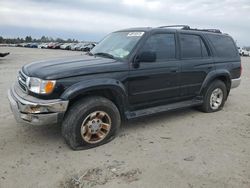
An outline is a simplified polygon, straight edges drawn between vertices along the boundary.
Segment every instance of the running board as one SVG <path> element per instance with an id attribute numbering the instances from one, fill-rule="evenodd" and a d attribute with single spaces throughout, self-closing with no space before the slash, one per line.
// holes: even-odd
<path id="1" fill-rule="evenodd" d="M 201 105 L 204 102 L 201 100 L 187 100 L 189 101 L 184 101 L 171 104 L 159 106 L 149 108 L 140 110 L 132 111 L 124 113 L 126 114 L 126 119 L 132 119 L 136 118 L 150 115 L 163 112 L 170 111 L 183 108 L 195 106 Z"/>

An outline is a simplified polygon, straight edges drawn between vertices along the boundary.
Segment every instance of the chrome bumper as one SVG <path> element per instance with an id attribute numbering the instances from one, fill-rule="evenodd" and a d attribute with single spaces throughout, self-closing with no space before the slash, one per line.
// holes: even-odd
<path id="1" fill-rule="evenodd" d="M 238 79 L 231 79 L 231 89 L 235 88 L 239 86 L 241 82 L 241 78 L 236 78 Z"/>
<path id="2" fill-rule="evenodd" d="M 64 101 L 60 99 L 50 100 L 42 100 L 26 94 L 15 84 L 8 92 L 8 97 L 10 104 L 11 109 L 17 122 L 23 122 L 28 123 L 34 125 L 43 125 L 60 123 L 62 120 L 63 116 L 67 109 L 68 103 L 68 101 Z"/>

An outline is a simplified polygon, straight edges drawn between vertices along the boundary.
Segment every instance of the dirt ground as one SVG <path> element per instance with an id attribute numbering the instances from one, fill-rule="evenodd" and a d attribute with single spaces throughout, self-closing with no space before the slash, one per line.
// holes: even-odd
<path id="1" fill-rule="evenodd" d="M 59 126 L 47 126 L 37 127 L 16 123 L 10 110 L 7 95 L 7 90 L 16 79 L 17 72 L 24 64 L 43 59 L 65 56 L 70 56 L 82 53 L 58 50 L 15 48 L 0 47 L 0 52 L 11 52 L 9 56 L 0 59 L 0 179 L 0 188 L 17 188 L 24 187 L 30 188 L 79 187 L 125 188 L 129 187 L 158 188 L 195 188 L 199 187 L 220 188 L 230 187 L 239 188 L 250 188 L 250 182 L 250 58 L 242 57 L 243 71 L 242 82 L 241 86 L 231 92 L 223 110 L 216 113 L 206 114 L 193 109 L 188 109 L 163 114 L 130 122 L 124 123 L 118 137 L 106 145 L 93 149 L 82 151 L 72 151 L 64 142 L 61 136 Z"/>

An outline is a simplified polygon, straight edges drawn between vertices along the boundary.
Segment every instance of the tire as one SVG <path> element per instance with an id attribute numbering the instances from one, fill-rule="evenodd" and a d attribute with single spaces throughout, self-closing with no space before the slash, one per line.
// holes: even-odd
<path id="1" fill-rule="evenodd" d="M 219 80 L 215 80 L 208 86 L 204 94 L 204 100 L 203 105 L 199 108 L 204 112 L 209 113 L 213 112 L 220 111 L 223 107 L 227 98 L 227 90 L 226 86 L 223 82 Z M 215 98 L 212 98 L 213 97 Z"/>
<path id="2" fill-rule="evenodd" d="M 121 119 L 119 111 L 115 105 L 109 100 L 103 97 L 96 96 L 94 97 L 87 97 L 81 100 L 74 103 L 70 108 L 66 114 L 62 124 L 62 134 L 67 144 L 74 150 L 88 149 L 102 145 L 114 139 L 119 129 L 121 123 Z"/>

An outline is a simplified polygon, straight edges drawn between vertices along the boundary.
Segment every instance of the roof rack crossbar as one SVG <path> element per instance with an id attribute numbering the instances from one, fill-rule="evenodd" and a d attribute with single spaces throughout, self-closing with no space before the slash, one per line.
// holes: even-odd
<path id="1" fill-rule="evenodd" d="M 188 30 L 199 31 L 203 31 L 217 33 L 223 33 L 218 29 L 203 29 L 191 28 L 190 26 L 186 25 L 169 25 L 165 26 L 161 26 L 157 28 L 179 28 L 183 30 Z"/>
<path id="2" fill-rule="evenodd" d="M 200 31 L 203 31 L 217 33 L 223 33 L 218 29 L 200 29 L 194 28 L 190 28 L 186 30 Z M 185 30 L 185 29 L 184 28 L 184 30 Z"/>
<path id="3" fill-rule="evenodd" d="M 169 25 L 165 26 L 161 26 L 157 28 L 173 28 L 176 27 L 174 28 L 180 27 L 182 29 L 190 29 L 190 26 L 186 25 Z"/>

